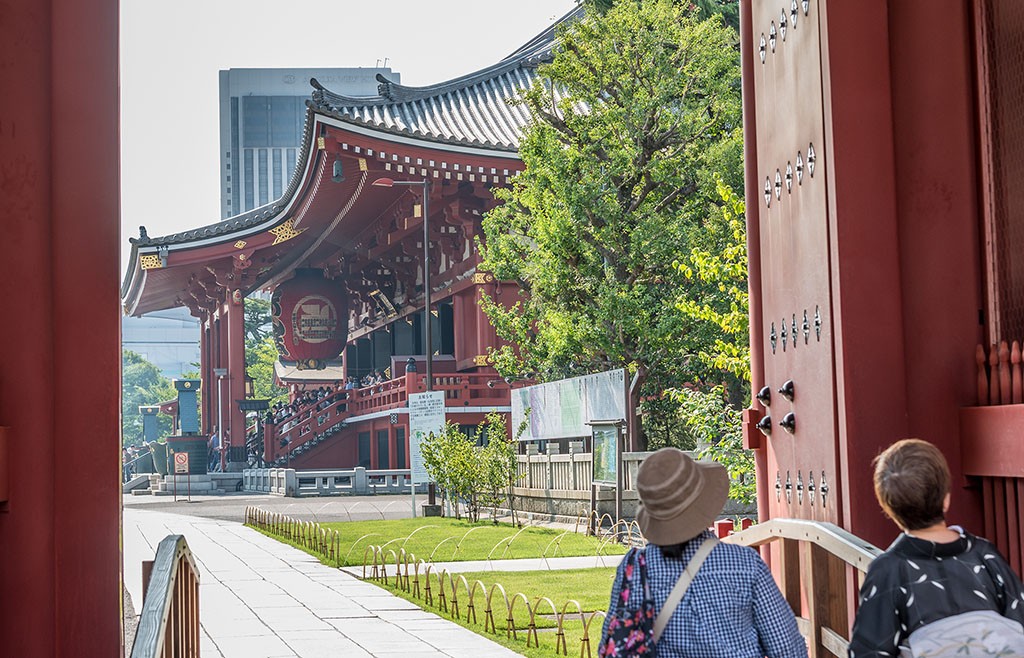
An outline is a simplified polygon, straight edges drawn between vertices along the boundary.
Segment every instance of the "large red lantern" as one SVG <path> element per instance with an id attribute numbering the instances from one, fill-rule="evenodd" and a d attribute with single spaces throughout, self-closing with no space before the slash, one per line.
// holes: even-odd
<path id="1" fill-rule="evenodd" d="M 276 287 L 271 300 L 271 307 L 274 337 L 282 362 L 296 363 L 300 368 L 321 369 L 340 355 L 347 341 L 347 291 L 342 283 L 325 279 L 319 270 L 297 270 L 295 276 Z"/>

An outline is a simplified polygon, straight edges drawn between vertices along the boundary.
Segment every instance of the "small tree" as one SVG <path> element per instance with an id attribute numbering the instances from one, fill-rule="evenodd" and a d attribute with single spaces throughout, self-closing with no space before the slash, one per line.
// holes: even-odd
<path id="1" fill-rule="evenodd" d="M 473 452 L 475 447 L 472 441 L 462 433 L 458 425 L 448 420 L 440 434 L 431 433 L 420 445 L 424 466 L 432 480 L 436 482 L 442 494 L 442 501 L 448 501 L 452 506 L 457 519 L 461 519 L 460 501 L 469 497 L 472 493 L 472 485 L 475 481 Z"/>
<path id="2" fill-rule="evenodd" d="M 465 505 L 466 514 L 470 521 L 478 523 L 481 508 L 492 507 L 496 516 L 498 506 L 507 502 L 516 521 L 512 495 L 512 488 L 517 478 L 516 440 L 525 429 L 525 424 L 519 428 L 516 439 L 509 439 L 504 418 L 499 413 L 490 413 L 477 428 L 477 436 L 484 437 L 484 445 L 480 446 L 462 432 L 458 425 L 448 420 L 441 435 L 432 434 L 420 445 L 424 466 L 441 491 L 443 500 L 452 505 L 456 518 L 461 518 L 461 505 Z"/>
<path id="3" fill-rule="evenodd" d="M 482 493 L 483 504 L 492 508 L 496 518 L 499 505 L 506 503 L 512 515 L 513 524 L 517 522 L 512 488 L 518 479 L 517 444 L 518 438 L 526 428 L 525 422 L 519 427 L 515 438 L 509 438 L 504 418 L 499 414 L 492 411 L 479 427 L 479 431 L 486 437 L 486 444 L 479 449 L 482 463 L 480 489 Z"/>
<path id="4" fill-rule="evenodd" d="M 727 401 L 724 389 L 716 387 L 706 392 L 689 389 L 681 389 L 672 392 L 673 397 L 679 402 L 687 423 L 697 440 L 697 454 L 699 458 L 712 460 L 725 466 L 730 476 L 730 498 L 744 504 L 753 504 L 756 496 L 756 485 L 754 464 L 749 452 L 743 448 L 742 435 L 741 412 Z"/>

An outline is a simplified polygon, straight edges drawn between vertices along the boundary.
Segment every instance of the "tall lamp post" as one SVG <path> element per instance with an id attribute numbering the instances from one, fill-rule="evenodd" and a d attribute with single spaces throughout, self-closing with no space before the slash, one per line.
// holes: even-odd
<path id="1" fill-rule="evenodd" d="M 372 183 L 373 186 L 385 187 L 390 188 L 394 186 L 417 186 L 422 187 L 423 241 L 423 273 L 424 295 L 424 327 L 423 331 L 425 355 L 425 387 L 427 391 L 432 391 L 432 341 L 431 318 L 431 294 L 429 268 L 429 194 L 430 180 L 425 178 L 421 181 L 396 181 L 390 178 L 379 178 Z"/>
<path id="2" fill-rule="evenodd" d="M 225 439 L 225 430 L 223 422 L 222 385 L 224 378 L 228 372 L 226 368 L 214 368 L 213 373 L 218 379 L 217 393 L 218 403 L 218 433 L 221 469 L 222 472 L 226 470 Z"/>

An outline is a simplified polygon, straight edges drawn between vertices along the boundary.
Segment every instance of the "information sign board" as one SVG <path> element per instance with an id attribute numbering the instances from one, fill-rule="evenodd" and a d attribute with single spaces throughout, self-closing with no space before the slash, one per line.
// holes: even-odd
<path id="1" fill-rule="evenodd" d="M 409 414 L 409 451 L 411 478 L 413 484 L 429 483 L 430 479 L 423 462 L 420 446 L 421 442 L 427 440 L 431 433 L 438 435 L 444 430 L 445 420 L 445 396 L 443 391 L 429 391 L 422 393 L 413 393 L 408 396 Z"/>
<path id="2" fill-rule="evenodd" d="M 592 425 L 593 471 L 592 479 L 595 484 L 617 485 L 617 477 L 619 438 L 619 429 L 617 425 Z"/>
<path id="3" fill-rule="evenodd" d="M 189 453 L 185 452 L 174 453 L 174 470 L 175 474 L 189 474 Z"/>
<path id="4" fill-rule="evenodd" d="M 539 384 L 512 390 L 512 427 L 517 428 L 526 422 L 526 429 L 519 437 L 521 441 L 547 440 L 586 437 L 590 432 L 587 424 L 595 419 L 626 418 L 627 390 L 626 373 L 623 368 L 610 371 Z"/>

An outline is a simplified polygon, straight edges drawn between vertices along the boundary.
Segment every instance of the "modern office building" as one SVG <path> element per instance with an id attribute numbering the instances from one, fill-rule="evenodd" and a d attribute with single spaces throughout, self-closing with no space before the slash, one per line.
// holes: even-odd
<path id="1" fill-rule="evenodd" d="M 378 92 L 376 76 L 382 74 L 392 81 L 400 83 L 400 76 L 389 68 L 296 68 L 264 69 L 235 68 L 220 71 L 220 100 L 221 218 L 227 218 L 269 203 L 282 195 L 294 170 L 296 158 L 300 147 L 307 102 L 313 90 L 308 81 L 313 78 L 332 90 L 344 95 L 356 97 L 376 96 Z"/>
<path id="2" fill-rule="evenodd" d="M 200 333 L 199 320 L 191 314 L 187 307 L 178 307 L 151 313 L 141 317 L 122 316 L 122 348 L 138 353 L 158 367 L 163 376 L 173 379 L 181 377 L 185 373 L 198 370 L 200 359 Z"/>

